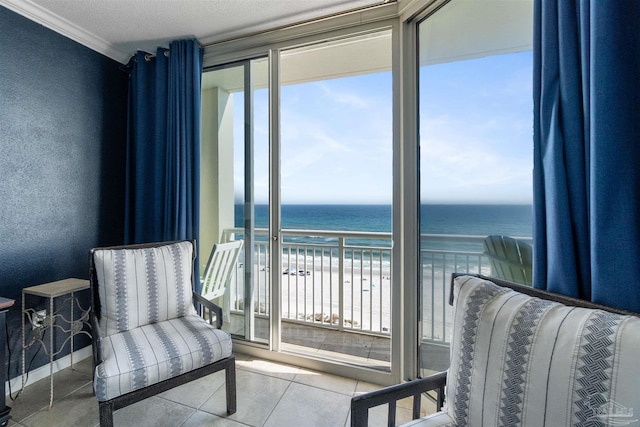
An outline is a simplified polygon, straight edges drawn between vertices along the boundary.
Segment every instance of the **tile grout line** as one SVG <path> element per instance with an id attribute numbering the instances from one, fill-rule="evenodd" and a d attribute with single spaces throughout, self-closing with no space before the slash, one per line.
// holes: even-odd
<path id="1" fill-rule="evenodd" d="M 261 426 L 255 426 L 258 427 L 263 427 L 268 421 L 273 414 L 276 409 L 281 402 L 288 390 L 290 388 L 293 381 L 291 380 L 287 380 L 288 384 L 284 391 L 280 397 L 277 402 L 267 416 Z"/>
<path id="2" fill-rule="evenodd" d="M 25 421 L 39 413 L 49 409 L 49 405 L 44 403 L 44 406 L 35 409 L 31 412 L 19 420 L 12 417 L 13 422 L 21 426 L 24 425 L 20 422 Z M 81 389 L 92 383 L 92 379 L 86 379 L 85 382 L 69 392 L 61 396 L 60 399 L 70 398 L 77 392 Z M 78 371 L 74 369 L 69 372 L 75 372 L 81 375 L 87 374 L 86 372 Z M 26 387 L 35 385 L 38 381 L 31 384 L 25 385 L 26 390 Z M 63 371 L 60 371 L 55 374 L 58 374 Z M 12 399 L 11 401 L 15 402 L 17 401 Z M 24 389 L 21 389 L 21 394 Z M 69 373 L 65 374 L 69 376 Z M 53 404 L 55 405 L 55 400 Z M 60 378 L 57 379 L 60 380 Z"/>
<path id="3" fill-rule="evenodd" d="M 297 374 L 291 381 L 301 385 L 308 386 L 319 390 L 331 392 L 346 396 L 353 397 L 357 389 L 357 386 L 360 381 L 356 380 L 352 380 L 355 382 L 354 388 L 351 394 L 322 387 L 315 385 L 302 382 L 296 381 Z M 332 374 L 321 373 L 323 372 L 311 371 L 316 372 L 322 376 L 330 375 Z M 343 376 L 339 378 L 344 378 Z"/>

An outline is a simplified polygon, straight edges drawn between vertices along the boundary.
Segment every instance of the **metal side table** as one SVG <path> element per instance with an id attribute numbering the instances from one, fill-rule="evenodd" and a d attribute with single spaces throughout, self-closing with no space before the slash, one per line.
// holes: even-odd
<path id="1" fill-rule="evenodd" d="M 0 359 L 2 362 L 0 365 L 0 426 L 6 426 L 11 416 L 9 415 L 11 408 L 6 405 L 6 395 L 5 384 L 6 380 L 5 376 L 6 370 L 6 349 L 7 343 L 4 337 L 0 341 Z M 6 324 L 6 320 L 5 316 L 8 309 L 14 304 L 14 300 L 2 297 L 0 297 L 0 332 L 4 334 Z"/>
<path id="2" fill-rule="evenodd" d="M 71 367 L 73 368 L 73 351 L 74 336 L 81 333 L 91 336 L 90 332 L 83 330 L 86 324 L 90 329 L 89 316 L 89 309 L 82 308 L 74 292 L 90 289 L 88 280 L 70 278 L 40 285 L 24 288 L 22 292 L 22 387 L 25 387 L 25 350 L 36 342 L 40 344 L 49 356 L 50 372 L 50 397 L 49 408 L 53 402 L 53 358 L 63 350 L 67 342 L 71 341 L 70 352 Z M 25 302 L 25 295 L 32 295 L 49 298 L 49 307 L 44 319 L 39 318 L 38 313 L 34 308 L 27 308 Z M 54 327 L 69 335 L 56 351 L 54 351 Z M 30 343 L 25 343 L 25 317 L 29 318 L 29 326 L 33 328 L 33 338 Z M 68 296 L 59 306 L 58 311 L 54 311 L 54 298 Z M 68 302 L 70 309 L 70 319 L 65 318 L 60 312 Z M 77 305 L 81 312 L 80 318 L 75 320 L 73 314 L 74 305 Z M 49 333 L 48 347 L 43 340 L 44 334 L 48 329 Z"/>

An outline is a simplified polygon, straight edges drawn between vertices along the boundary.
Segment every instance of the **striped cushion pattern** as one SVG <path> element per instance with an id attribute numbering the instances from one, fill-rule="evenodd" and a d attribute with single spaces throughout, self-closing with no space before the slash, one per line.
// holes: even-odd
<path id="1" fill-rule="evenodd" d="M 448 414 L 458 426 L 584 426 L 625 425 L 638 422 L 640 401 L 640 318 L 620 315 L 598 310 L 572 307 L 528 296 L 475 277 L 459 276 L 454 282 L 454 322 L 451 346 L 451 361 L 446 388 Z"/>
<path id="2" fill-rule="evenodd" d="M 99 324 L 102 337 L 136 328 L 140 326 L 196 313 L 192 303 L 192 262 L 193 246 L 191 242 L 185 241 L 152 248 L 136 249 L 101 249 L 94 252 L 94 260 L 98 284 L 98 292 L 101 303 L 101 318 Z"/>
<path id="3" fill-rule="evenodd" d="M 98 401 L 105 401 L 165 380 L 212 363 L 230 356 L 232 351 L 232 343 L 230 335 L 224 331 L 214 328 L 199 316 L 185 316 L 139 327 L 105 337 L 100 343 L 104 362 L 97 366 L 95 371 L 94 388 Z"/>

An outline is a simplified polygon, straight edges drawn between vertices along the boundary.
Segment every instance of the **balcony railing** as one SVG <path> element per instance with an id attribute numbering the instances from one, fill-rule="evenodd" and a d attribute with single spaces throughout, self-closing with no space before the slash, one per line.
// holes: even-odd
<path id="1" fill-rule="evenodd" d="M 391 331 L 391 250 L 391 233 L 301 230 L 282 230 L 282 319 L 314 326 L 386 336 Z M 447 342 L 451 325 L 451 310 L 448 304 L 449 280 L 451 272 L 461 272 L 491 274 L 490 262 L 482 253 L 483 236 L 442 235 L 426 234 L 421 236 L 422 293 L 423 303 L 422 335 L 424 341 Z M 254 315 L 261 317 L 270 314 L 269 299 L 270 280 L 267 229 L 255 229 L 254 254 Z M 230 291 L 231 311 L 240 314 L 244 309 L 244 267 L 240 261 Z M 243 229 L 231 229 L 225 233 L 230 239 L 241 239 Z"/>

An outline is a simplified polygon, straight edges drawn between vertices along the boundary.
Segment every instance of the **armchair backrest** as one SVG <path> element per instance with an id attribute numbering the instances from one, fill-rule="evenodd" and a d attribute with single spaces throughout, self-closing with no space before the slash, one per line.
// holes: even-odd
<path id="1" fill-rule="evenodd" d="M 125 331 L 141 326 L 196 313 L 192 303 L 193 283 L 194 243 L 189 241 L 179 241 L 92 249 L 90 255 L 91 283 L 94 296 L 93 308 L 98 318 L 101 335 L 106 336 Z"/>
<path id="2" fill-rule="evenodd" d="M 446 385 L 447 411 L 457 425 L 516 425 L 528 426 L 623 425 L 615 422 L 630 424 L 638 421 L 638 416 L 633 416 L 633 408 L 640 408 L 640 362 L 640 317 L 621 314 L 617 310 L 585 308 L 589 304 L 567 305 L 556 301 L 572 301 L 568 298 L 551 296 L 553 300 L 545 299 L 546 294 L 534 289 L 522 287 L 523 294 L 480 277 L 456 276 L 453 280 L 454 308 L 451 359 Z"/>

